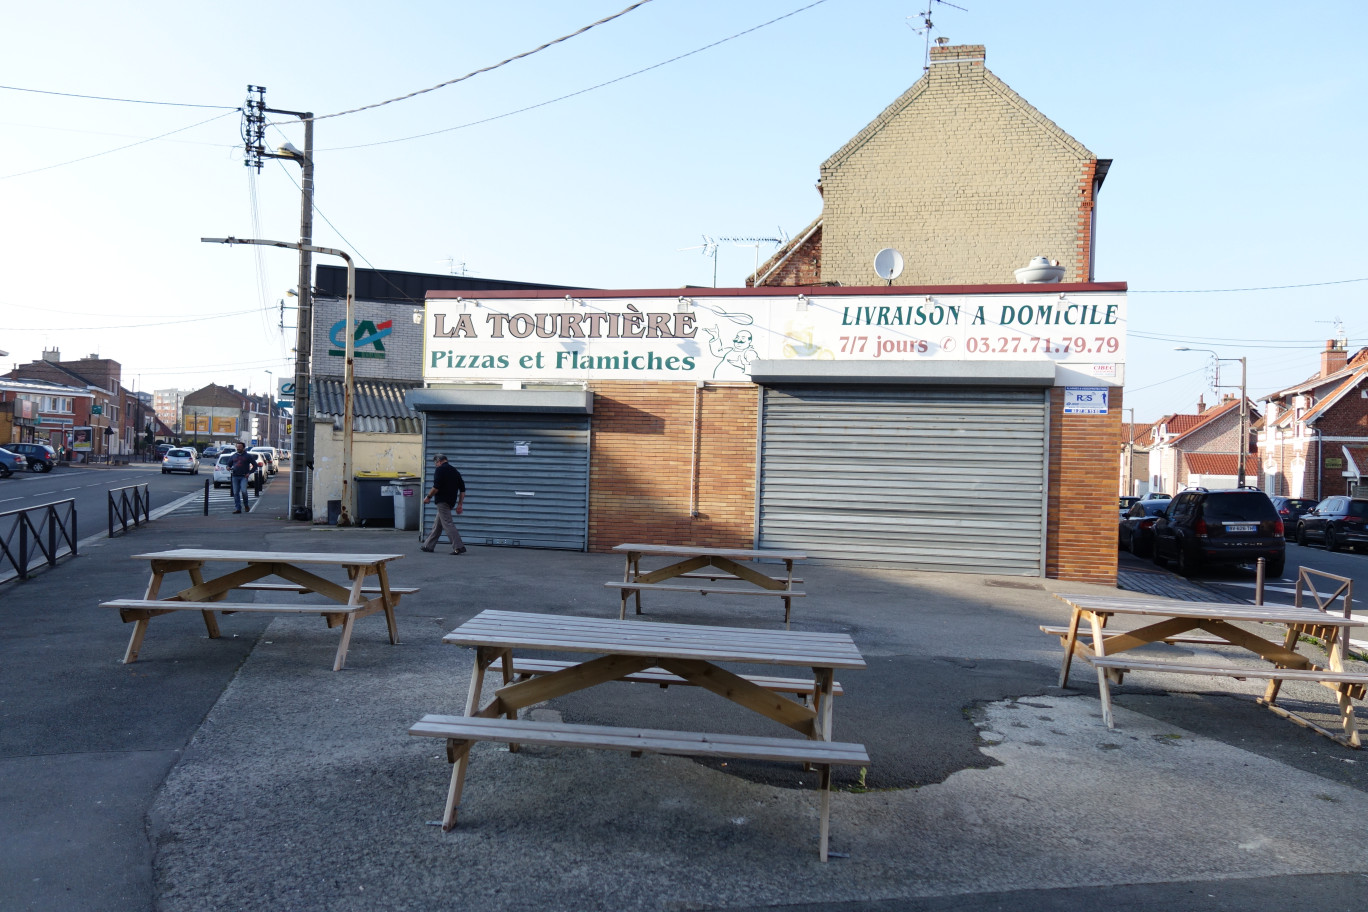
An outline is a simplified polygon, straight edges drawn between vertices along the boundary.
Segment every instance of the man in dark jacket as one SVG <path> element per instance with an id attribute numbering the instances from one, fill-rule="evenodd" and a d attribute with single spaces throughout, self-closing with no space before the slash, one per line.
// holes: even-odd
<path id="1" fill-rule="evenodd" d="M 440 535 L 444 530 L 452 546 L 452 555 L 464 554 L 467 550 L 452 520 L 452 509 L 458 516 L 462 513 L 466 487 L 462 477 L 445 456 L 440 454 L 433 457 L 436 464 L 433 479 L 433 486 L 424 499 L 424 503 L 435 502 L 437 519 L 421 547 L 424 552 L 433 552 Z"/>
<path id="2" fill-rule="evenodd" d="M 248 506 L 247 489 L 247 484 L 257 465 L 257 458 L 256 454 L 246 451 L 243 441 L 237 441 L 235 445 L 235 451 L 226 462 L 230 472 L 230 480 L 234 506 L 234 513 L 242 513 Z"/>

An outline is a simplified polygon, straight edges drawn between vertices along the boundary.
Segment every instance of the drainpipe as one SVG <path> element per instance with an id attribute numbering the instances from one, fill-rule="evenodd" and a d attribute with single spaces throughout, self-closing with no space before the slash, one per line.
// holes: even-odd
<path id="1" fill-rule="evenodd" d="M 696 380 L 693 407 L 691 463 L 690 492 L 690 519 L 699 518 L 698 503 L 700 418 L 701 404 L 701 394 L 707 382 Z"/>

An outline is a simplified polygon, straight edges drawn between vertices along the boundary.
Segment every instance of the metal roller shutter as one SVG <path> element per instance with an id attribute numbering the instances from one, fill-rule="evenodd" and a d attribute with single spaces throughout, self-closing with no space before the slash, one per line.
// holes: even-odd
<path id="1" fill-rule="evenodd" d="M 765 388 L 762 403 L 758 532 L 760 547 L 802 549 L 815 558 L 856 561 L 862 564 L 924 570 L 1042 575 L 1046 500 L 1048 414 L 1045 390 L 1028 388 L 812 387 Z"/>
<path id="2" fill-rule="evenodd" d="M 428 462 L 424 484 L 430 488 L 433 471 L 431 456 L 443 452 L 463 475 L 468 491 L 463 514 L 455 520 L 466 543 L 578 550 L 587 549 L 589 432 L 588 416 L 523 413 L 485 414 L 454 411 L 428 411 L 424 434 L 424 451 Z M 436 519 L 434 507 L 427 505 L 422 523 L 426 531 Z M 524 442 L 527 455 L 517 455 Z"/>

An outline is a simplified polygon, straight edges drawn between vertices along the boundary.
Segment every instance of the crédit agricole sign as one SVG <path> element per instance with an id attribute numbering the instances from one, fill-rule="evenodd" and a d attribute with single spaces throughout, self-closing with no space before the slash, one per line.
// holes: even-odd
<path id="1" fill-rule="evenodd" d="M 622 379 L 649 380 L 748 380 L 751 365 L 758 360 L 941 361 L 1038 360 L 1055 362 L 1098 377 L 1114 377 L 1125 358 L 1125 292 L 1100 292 L 936 295 L 790 295 L 732 297 L 502 298 L 427 301 L 425 315 L 423 376 L 428 381 Z"/>

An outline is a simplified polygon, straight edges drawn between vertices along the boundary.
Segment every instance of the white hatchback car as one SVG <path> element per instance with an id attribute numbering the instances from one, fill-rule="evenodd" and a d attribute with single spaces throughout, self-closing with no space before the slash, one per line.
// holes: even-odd
<path id="1" fill-rule="evenodd" d="M 197 475 L 199 468 L 199 455 L 193 448 L 179 447 L 168 450 L 164 456 L 161 469 L 162 474 L 182 471 L 192 475 Z"/>

